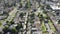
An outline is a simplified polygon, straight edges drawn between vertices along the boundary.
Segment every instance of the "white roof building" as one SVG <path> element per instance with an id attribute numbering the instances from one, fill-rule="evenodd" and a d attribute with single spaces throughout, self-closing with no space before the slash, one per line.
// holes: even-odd
<path id="1" fill-rule="evenodd" d="M 49 6 L 54 10 L 60 10 L 60 3 L 56 3 L 52 5 Z"/>
<path id="2" fill-rule="evenodd" d="M 54 10 L 60 10 L 60 7 L 59 7 L 55 5 L 50 5 L 50 7 Z"/>

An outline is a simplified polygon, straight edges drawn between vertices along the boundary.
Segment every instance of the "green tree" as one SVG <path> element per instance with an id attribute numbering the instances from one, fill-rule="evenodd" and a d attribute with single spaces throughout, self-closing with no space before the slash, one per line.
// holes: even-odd
<path id="1" fill-rule="evenodd" d="M 0 30 L 0 34 L 3 34 L 2 30 L 1 32 Z"/>
<path id="2" fill-rule="evenodd" d="M 32 20 L 30 20 L 30 23 L 34 23 L 34 21 Z"/>
<path id="3" fill-rule="evenodd" d="M 21 2 L 19 8 L 22 8 L 22 4 Z"/>
<path id="4" fill-rule="evenodd" d="M 35 14 L 33 12 L 30 16 L 30 17 L 32 20 L 35 19 Z"/>
<path id="5" fill-rule="evenodd" d="M 39 19 L 41 17 L 39 12 L 38 15 Z"/>
<path id="6" fill-rule="evenodd" d="M 11 23 L 11 25 L 15 23 L 13 21 L 9 22 Z"/>
<path id="7" fill-rule="evenodd" d="M 44 6 L 41 6 L 41 9 L 44 10 Z"/>
<path id="8" fill-rule="evenodd" d="M 19 17 L 20 16 L 22 19 L 24 15 L 24 14 L 25 13 L 20 13 Z"/>
<path id="9" fill-rule="evenodd" d="M 60 24 L 60 20 L 59 19 L 58 24 Z"/>
<path id="10" fill-rule="evenodd" d="M 48 4 L 46 8 L 48 9 L 52 9 L 51 8 Z"/>
<path id="11" fill-rule="evenodd" d="M 17 34 L 18 30 L 17 32 L 16 28 L 11 28 L 13 29 L 10 29 L 12 34 Z"/>
<path id="12" fill-rule="evenodd" d="M 47 14 L 46 13 L 48 12 L 44 10 L 43 13 Z"/>
<path id="13" fill-rule="evenodd" d="M 2 24 L 3 23 L 0 23 L 0 27 Z"/>
<path id="14" fill-rule="evenodd" d="M 18 30 L 21 28 L 23 28 L 22 24 L 18 24 L 16 27 L 17 31 Z"/>
<path id="15" fill-rule="evenodd" d="M 9 30 L 9 26 L 7 24 L 3 29 L 4 34 L 6 34 Z"/>
<path id="16" fill-rule="evenodd" d="M 31 8 L 31 4 L 29 0 L 27 0 L 27 4 L 26 2 L 25 8 Z"/>

